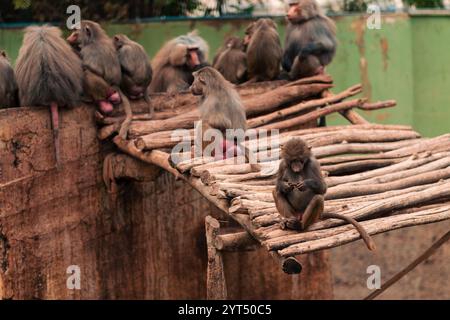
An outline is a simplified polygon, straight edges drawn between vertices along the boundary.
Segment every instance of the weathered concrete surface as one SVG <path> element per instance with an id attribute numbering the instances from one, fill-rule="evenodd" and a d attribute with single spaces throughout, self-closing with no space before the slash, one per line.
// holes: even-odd
<path id="1" fill-rule="evenodd" d="M 379 235 L 374 237 L 377 247 L 377 253 L 373 254 L 368 252 L 362 241 L 354 242 L 348 245 L 331 250 L 334 280 L 335 299 L 362 299 L 371 292 L 367 287 L 366 283 L 369 276 L 366 272 L 368 265 L 378 265 L 381 269 L 382 284 L 405 267 L 426 250 L 434 242 L 446 233 L 450 228 L 450 222 L 446 221 L 441 223 L 402 229 Z M 446 243 L 431 257 L 382 294 L 376 299 L 450 299 L 450 243 Z"/>
<path id="2" fill-rule="evenodd" d="M 46 108 L 0 110 L 0 298 L 7 299 L 200 299 L 206 298 L 206 251 L 204 233 L 204 217 L 212 212 L 218 218 L 218 212 L 193 189 L 154 167 L 143 165 L 142 169 L 149 181 L 120 181 L 121 190 L 116 203 L 111 203 L 101 178 L 102 158 L 111 151 L 111 145 L 101 145 L 97 140 L 92 108 L 84 106 L 61 113 L 61 156 L 63 164 L 60 172 L 55 169 L 49 112 Z M 302 275 L 295 277 L 286 276 L 264 249 L 257 252 L 225 254 L 225 263 L 230 298 L 274 299 L 287 298 L 297 299 L 301 298 L 316 299 L 332 298 L 332 280 L 327 255 L 317 254 L 302 258 L 304 270 Z M 66 268 L 77 264 L 81 270 L 81 290 L 68 290 Z"/>

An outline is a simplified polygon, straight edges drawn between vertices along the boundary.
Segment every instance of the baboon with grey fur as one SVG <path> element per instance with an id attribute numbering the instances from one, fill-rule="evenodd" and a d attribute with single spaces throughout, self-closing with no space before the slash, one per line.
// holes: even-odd
<path id="1" fill-rule="evenodd" d="M 59 146 L 59 120 L 58 107 L 76 107 L 80 102 L 82 91 L 82 85 L 83 73 L 81 60 L 68 44 L 64 40 L 61 36 L 61 30 L 55 27 L 47 26 L 41 27 L 30 27 L 26 28 L 22 46 L 20 49 L 16 65 L 15 71 L 19 92 L 20 101 L 23 106 L 49 106 L 51 111 L 51 116 L 53 129 L 55 153 L 57 166 L 59 166 L 60 161 Z"/>

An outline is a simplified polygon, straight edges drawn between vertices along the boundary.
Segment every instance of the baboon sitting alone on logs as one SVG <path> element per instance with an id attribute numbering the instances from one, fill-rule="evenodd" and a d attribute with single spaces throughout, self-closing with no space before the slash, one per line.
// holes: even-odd
<path id="1" fill-rule="evenodd" d="M 320 10 L 315 0 L 290 1 L 290 7 L 287 16 L 289 23 L 286 32 L 285 48 L 282 63 L 283 69 L 287 72 L 290 79 L 293 80 L 314 75 L 319 74 L 324 72 L 324 67 L 330 63 L 335 55 L 337 43 L 336 36 L 336 27 L 333 21 L 323 14 Z"/>
<path id="2" fill-rule="evenodd" d="M 227 129 L 241 129 L 244 135 L 247 126 L 246 121 L 246 114 L 239 95 L 230 82 L 227 81 L 218 71 L 211 67 L 205 67 L 194 73 L 194 81 L 191 87 L 191 92 L 195 95 L 201 96 L 199 108 L 202 122 L 202 133 L 204 136 L 208 129 L 215 129 L 220 131 L 222 136 L 222 155 L 214 155 L 221 157 L 234 156 L 239 154 L 239 151 L 243 150 L 247 162 L 250 162 L 252 170 L 256 171 L 260 171 L 260 166 L 255 163 L 256 159 L 251 158 L 250 150 L 240 144 L 236 145 L 234 141 L 227 140 L 226 133 Z M 207 145 L 202 136 L 203 151 Z"/>
<path id="3" fill-rule="evenodd" d="M 0 108 L 11 108 L 19 106 L 18 95 L 18 91 L 17 84 L 13 69 L 7 56 L 6 52 L 1 50 L 0 53 Z"/>
<path id="4" fill-rule="evenodd" d="M 218 51 L 214 59 L 213 63 L 213 67 L 219 71 L 224 77 L 227 80 L 234 84 L 238 84 L 241 83 L 245 76 L 247 71 L 247 60 L 243 42 L 240 38 L 236 37 L 230 37 L 226 39 L 224 45 Z"/>
<path id="5" fill-rule="evenodd" d="M 332 213 L 324 213 L 324 195 L 327 189 L 326 183 L 322 175 L 319 163 L 313 155 L 310 149 L 302 139 L 298 138 L 292 138 L 283 146 L 281 155 L 282 159 L 279 168 L 278 176 L 275 190 L 273 190 L 273 195 L 277 209 L 284 219 L 281 225 L 283 229 L 286 228 L 298 230 L 305 230 L 312 224 L 322 219 L 331 218 L 340 219 L 345 221 L 354 225 L 370 250 L 374 250 L 375 246 L 374 242 L 364 229 L 358 222 L 351 218 L 340 214 Z"/>
<path id="6" fill-rule="evenodd" d="M 128 129 L 132 119 L 132 112 L 130 104 L 127 97 L 123 94 L 120 88 L 122 77 L 120 62 L 112 40 L 101 27 L 98 23 L 92 21 L 82 20 L 80 29 L 73 32 L 67 39 L 70 44 L 79 51 L 83 62 L 84 78 L 84 92 L 92 99 L 98 103 L 99 109 L 106 114 L 113 112 L 113 105 L 122 104 L 126 115 L 126 117 L 120 128 L 119 134 L 121 138 L 126 139 Z"/>
<path id="7" fill-rule="evenodd" d="M 77 106 L 80 102 L 82 91 L 82 85 L 83 73 L 81 60 L 77 55 L 61 36 L 61 30 L 55 27 L 44 26 L 40 27 L 30 27 L 26 28 L 22 46 L 20 49 L 15 71 L 19 90 L 19 98 L 23 106 L 49 106 L 51 111 L 51 117 L 53 129 L 55 153 L 57 166 L 59 166 L 60 161 L 59 146 L 59 119 L 58 108 L 63 106 L 70 107 Z"/>
<path id="8" fill-rule="evenodd" d="M 149 112 L 152 118 L 154 111 L 150 103 L 149 92 L 149 88 L 152 78 L 152 70 L 148 56 L 144 48 L 136 42 L 131 40 L 124 34 L 118 34 L 114 36 L 114 44 L 117 51 L 122 72 L 122 78 L 120 86 L 125 95 L 130 99 L 135 100 L 143 98 L 148 104 L 150 109 Z"/>
<path id="9" fill-rule="evenodd" d="M 246 51 L 247 55 L 248 72 L 249 82 L 268 81 L 276 79 L 280 72 L 280 64 L 283 54 L 276 24 L 272 19 L 260 19 L 251 24 L 246 30 L 246 36 L 244 42 L 247 47 Z"/>
<path id="10" fill-rule="evenodd" d="M 193 81 L 193 72 L 207 65 L 206 61 L 207 59 L 208 47 L 205 41 L 194 33 L 178 37 L 167 42 L 159 51 L 152 60 L 152 67 L 154 72 L 154 76 L 150 88 L 150 93 L 161 92 L 175 93 L 187 90 Z"/>

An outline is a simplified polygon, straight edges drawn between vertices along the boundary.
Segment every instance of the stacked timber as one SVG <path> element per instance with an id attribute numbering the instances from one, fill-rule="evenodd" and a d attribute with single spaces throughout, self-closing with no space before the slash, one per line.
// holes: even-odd
<path id="1" fill-rule="evenodd" d="M 303 232 L 284 230 L 280 228 L 281 217 L 275 206 L 272 193 L 275 187 L 275 177 L 278 169 L 280 148 L 292 137 L 300 137 L 305 140 L 320 163 L 328 188 L 325 198 L 325 212 L 342 214 L 356 219 L 372 235 L 405 227 L 441 221 L 450 218 L 450 134 L 432 138 L 425 138 L 408 126 L 371 124 L 352 109 L 373 110 L 395 106 L 395 101 L 369 102 L 363 98 L 353 98 L 363 90 L 358 84 L 336 94 L 329 93 L 333 83 L 329 76 L 322 75 L 289 83 L 280 81 L 237 87 L 245 106 L 249 129 L 256 129 L 257 135 L 244 143 L 260 160 L 261 170 L 256 172 L 239 157 L 218 161 L 212 157 L 191 158 L 177 163 L 171 161 L 170 149 L 187 137 L 174 138 L 173 131 L 182 128 L 188 133 L 187 138 L 192 145 L 194 137 L 194 122 L 198 120 L 197 98 L 188 93 L 171 96 L 165 95 L 154 95 L 151 102 L 157 110 L 155 119 L 145 119 L 146 106 L 140 105 L 135 108 L 135 116 L 130 130 L 129 139 L 125 141 L 116 136 L 113 141 L 120 150 L 147 163 L 157 165 L 187 182 L 209 200 L 239 223 L 247 232 L 281 260 L 297 255 L 342 245 L 360 239 L 360 235 L 353 227 L 340 220 L 331 219 L 313 224 L 309 229 Z M 107 118 L 98 115 L 97 120 L 102 126 L 99 132 L 100 139 L 106 139 L 115 133 L 123 117 L 119 111 L 115 116 Z M 342 114 L 352 125 L 316 128 L 317 119 L 334 113 Z M 280 134 L 276 143 L 258 136 L 260 131 L 278 129 Z"/>

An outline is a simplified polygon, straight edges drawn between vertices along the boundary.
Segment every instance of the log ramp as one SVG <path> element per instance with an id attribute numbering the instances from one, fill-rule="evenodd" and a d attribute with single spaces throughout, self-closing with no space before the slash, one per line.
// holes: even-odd
<path id="1" fill-rule="evenodd" d="M 424 138 L 410 127 L 399 125 L 384 125 L 369 123 L 353 109 L 370 111 L 395 106 L 395 101 L 368 102 L 365 98 L 354 98 L 363 91 L 361 85 L 356 85 L 336 94 L 331 93 L 332 79 L 326 74 L 289 83 L 278 81 L 237 87 L 247 112 L 248 127 L 258 131 L 280 129 L 279 145 L 268 144 L 266 140 L 256 138 L 245 143 L 261 160 L 261 172 L 252 172 L 249 164 L 238 164 L 239 158 L 216 161 L 212 158 L 195 158 L 175 163 L 170 153 L 172 148 L 182 141 L 192 144 L 195 121 L 200 119 L 196 108 L 197 98 L 188 93 L 173 95 L 152 95 L 152 103 L 156 109 L 156 116 L 150 120 L 146 117 L 147 107 L 142 102 L 133 106 L 135 114 L 127 141 L 114 136 L 124 116 L 120 109 L 110 117 L 95 114 L 99 126 L 98 137 L 102 140 L 112 140 L 121 151 L 148 164 L 159 166 L 190 185 L 208 200 L 238 223 L 243 229 L 233 233 L 221 233 L 219 221 L 209 215 L 205 221 L 208 253 L 207 294 L 209 299 L 225 299 L 227 295 L 221 251 L 251 250 L 261 245 L 279 262 L 284 272 L 291 274 L 301 273 L 302 267 L 295 256 L 343 245 L 361 238 L 353 226 L 334 219 L 317 222 L 304 232 L 280 230 L 281 218 L 275 207 L 271 192 L 274 188 L 278 159 L 279 146 L 292 137 L 300 137 L 307 141 L 321 164 L 328 186 L 324 212 L 335 212 L 354 218 L 372 235 L 402 228 L 442 221 L 450 218 L 450 134 L 432 138 Z M 336 112 L 347 119 L 351 124 L 343 126 L 317 127 L 317 119 Z M 176 129 L 184 129 L 188 136 L 175 138 L 172 134 Z M 114 179 L 110 179 L 109 187 L 114 189 Z"/>

